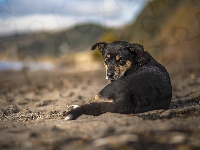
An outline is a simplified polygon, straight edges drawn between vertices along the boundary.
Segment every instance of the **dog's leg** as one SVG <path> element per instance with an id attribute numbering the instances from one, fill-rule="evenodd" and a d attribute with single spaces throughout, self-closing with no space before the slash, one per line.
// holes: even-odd
<path id="1" fill-rule="evenodd" d="M 115 106 L 113 102 L 95 102 L 91 103 L 85 104 L 84 105 L 77 107 L 73 109 L 68 112 L 66 117 L 65 120 L 74 120 L 80 116 L 84 114 L 87 115 L 92 115 L 96 116 L 106 112 L 115 112 Z"/>
<path id="2" fill-rule="evenodd" d="M 116 113 L 127 114 L 134 113 L 135 111 L 134 105 L 130 103 L 131 102 L 126 100 L 128 99 L 124 99 L 124 96 L 122 99 L 120 98 L 113 102 L 94 102 L 82 105 L 83 106 L 77 107 L 73 109 L 68 112 L 66 117 L 65 120 L 74 120 L 80 116 L 84 114 L 87 115 L 92 115 L 96 116 L 102 114 L 106 112 Z"/>

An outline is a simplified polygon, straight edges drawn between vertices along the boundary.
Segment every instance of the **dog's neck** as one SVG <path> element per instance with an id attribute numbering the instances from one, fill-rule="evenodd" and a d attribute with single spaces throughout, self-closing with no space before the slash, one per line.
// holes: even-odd
<path id="1" fill-rule="evenodd" d="M 146 66 L 152 62 L 150 61 L 153 61 L 154 60 L 150 54 L 148 52 L 144 51 L 145 52 L 142 52 L 136 56 L 136 57 L 135 61 L 131 62 L 133 63 L 131 68 L 128 70 L 127 71 L 125 74 L 125 76 L 136 72 L 142 68 Z"/>

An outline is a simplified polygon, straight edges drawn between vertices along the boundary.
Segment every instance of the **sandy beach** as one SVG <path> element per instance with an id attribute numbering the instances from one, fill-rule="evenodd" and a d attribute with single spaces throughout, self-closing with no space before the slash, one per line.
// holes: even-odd
<path id="1" fill-rule="evenodd" d="M 7 149 L 5 150 L 18 149 L 22 150 L 31 149 L 61 150 L 68 149 L 70 150 L 81 149 L 91 150 L 96 149 L 176 149 L 180 150 L 191 149 L 200 149 L 200 78 L 196 78 L 200 75 L 200 70 L 196 69 L 191 72 L 191 70 L 174 77 L 172 73 L 173 99 L 169 110 L 156 110 L 139 114 L 134 114 L 126 115 L 122 114 L 106 113 L 99 116 L 88 116 L 84 115 L 73 121 L 64 121 L 66 112 L 69 110 L 69 105 L 75 104 L 79 105 L 92 99 L 96 93 L 109 83 L 105 78 L 104 70 L 86 71 L 82 72 L 46 71 L 4 71 L 0 73 L 0 81 L 1 85 L 0 90 L 0 149 Z"/>

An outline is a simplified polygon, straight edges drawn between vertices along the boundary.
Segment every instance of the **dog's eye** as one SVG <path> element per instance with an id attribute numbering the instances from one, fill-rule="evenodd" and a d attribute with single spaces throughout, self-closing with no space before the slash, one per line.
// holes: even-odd
<path id="1" fill-rule="evenodd" d="M 107 59 L 110 58 L 110 54 L 107 54 L 106 57 Z"/>

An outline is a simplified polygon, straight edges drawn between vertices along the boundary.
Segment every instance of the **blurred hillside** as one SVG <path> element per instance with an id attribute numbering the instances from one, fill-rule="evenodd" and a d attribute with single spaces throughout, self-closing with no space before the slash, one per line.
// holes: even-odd
<path id="1" fill-rule="evenodd" d="M 51 61 L 64 56 L 65 58 L 59 60 L 61 61 L 65 60 L 62 65 L 68 64 L 75 59 L 84 55 L 83 52 L 75 58 L 73 53 L 86 51 L 88 53 L 90 48 L 94 43 L 102 41 L 111 42 L 115 40 L 126 40 L 135 43 L 139 43 L 144 45 L 145 50 L 149 51 L 155 58 L 166 66 L 169 65 L 179 67 L 184 65 L 182 63 L 194 65 L 195 64 L 199 65 L 200 59 L 200 1 L 191 0 L 191 1 L 184 0 L 180 1 L 176 0 L 170 0 L 166 1 L 154 0 L 147 5 L 141 12 L 137 19 L 124 27 L 112 29 L 108 29 L 99 25 L 91 24 L 84 24 L 73 27 L 69 29 L 52 33 L 47 33 L 23 34 L 5 37 L 1 37 L 0 40 L 1 60 L 22 60 L 27 56 L 31 57 L 32 59 L 51 60 Z M 88 57 L 84 56 L 83 62 L 92 56 L 94 59 L 101 58 L 99 51 L 90 52 Z"/>
<path id="2" fill-rule="evenodd" d="M 45 58 L 51 60 L 60 57 L 60 56 L 72 53 L 81 52 L 87 49 L 88 46 L 90 46 L 97 41 L 100 36 L 103 33 L 104 29 L 102 26 L 93 24 L 80 24 L 82 25 L 78 25 L 66 30 L 54 32 L 47 32 L 28 34 L 22 34 L 9 36 L 0 38 L 1 54 L 1 60 L 20 60 L 24 58 L 26 56 L 34 57 L 38 59 L 43 59 Z"/>
<path id="3" fill-rule="evenodd" d="M 113 41 L 113 39 L 124 40 L 143 44 L 146 50 L 150 51 L 158 60 L 167 63 L 172 59 L 178 62 L 199 63 L 200 49 L 200 1 L 196 1 L 194 0 L 190 1 L 186 0 L 179 1 L 173 0 L 166 1 L 154 0 L 147 5 L 140 14 L 136 20 L 132 23 L 121 29 L 122 34 L 119 36 L 113 32 L 108 35 L 104 34 L 101 38 L 102 41 Z"/>

